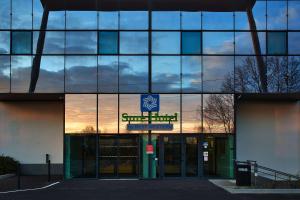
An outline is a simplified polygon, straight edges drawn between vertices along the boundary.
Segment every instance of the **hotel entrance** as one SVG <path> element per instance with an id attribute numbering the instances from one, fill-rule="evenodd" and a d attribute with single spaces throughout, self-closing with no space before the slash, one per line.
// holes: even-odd
<path id="1" fill-rule="evenodd" d="M 139 139 L 138 135 L 115 135 L 111 136 L 99 136 L 99 150 L 98 154 L 99 154 L 98 160 L 99 170 L 99 178 L 138 178 L 139 174 Z"/>
<path id="2" fill-rule="evenodd" d="M 65 117 L 64 158 L 65 178 L 86 178 L 115 179 L 132 178 L 147 179 L 183 177 L 196 178 L 214 176 L 223 178 L 232 176 L 234 156 L 234 126 L 232 105 L 233 97 L 228 95 L 174 94 L 149 95 L 145 94 L 67 94 L 65 101 Z M 147 111 L 143 110 L 157 107 L 158 111 Z M 225 109 L 222 116 L 216 115 Z M 151 137 L 148 136 L 151 131 Z"/>
<path id="3" fill-rule="evenodd" d="M 201 135 L 160 135 L 159 138 L 159 165 L 158 176 L 162 178 L 167 177 L 165 178 L 172 177 L 203 177 L 203 163 L 201 141 Z"/>

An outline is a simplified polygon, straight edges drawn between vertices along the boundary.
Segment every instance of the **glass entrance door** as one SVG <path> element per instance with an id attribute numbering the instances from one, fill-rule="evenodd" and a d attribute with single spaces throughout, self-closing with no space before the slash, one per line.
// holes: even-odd
<path id="1" fill-rule="evenodd" d="M 198 176 L 198 164 L 199 160 L 198 145 L 198 137 L 192 137 L 188 136 L 184 138 L 185 140 L 185 144 L 184 142 L 185 148 L 185 175 L 189 177 Z"/>
<path id="2" fill-rule="evenodd" d="M 180 136 L 163 136 L 163 145 L 164 147 L 163 152 L 164 150 L 163 158 L 164 156 L 163 163 L 164 167 L 163 168 L 165 177 L 176 177 L 181 176 L 181 163 L 182 159 L 181 150 L 181 140 Z"/>
<path id="3" fill-rule="evenodd" d="M 138 136 L 134 135 L 126 135 L 122 136 L 117 135 L 113 136 L 100 136 L 99 141 L 99 178 L 119 178 L 138 177 L 139 173 L 139 164 L 138 166 L 139 160 L 138 150 L 139 148 L 139 141 Z"/>
<path id="4" fill-rule="evenodd" d="M 69 179 L 70 178 L 95 178 L 96 176 L 96 135 L 89 135 L 69 134 L 65 136 L 65 178 Z"/>
<path id="5" fill-rule="evenodd" d="M 173 135 L 161 135 L 160 138 L 159 152 L 160 150 L 159 159 L 159 165 L 162 165 L 158 168 L 160 169 L 159 173 L 161 177 L 195 177 L 202 176 L 202 157 L 200 156 L 202 151 L 199 136 L 195 136 Z"/>
<path id="6" fill-rule="evenodd" d="M 233 136 L 207 136 L 204 138 L 204 142 L 203 149 L 205 155 L 206 153 L 206 159 L 204 159 L 204 174 L 205 176 L 216 177 L 221 177 L 232 178 L 233 176 L 233 160 L 234 160 L 233 156 L 234 142 L 233 144 L 234 139 Z"/>

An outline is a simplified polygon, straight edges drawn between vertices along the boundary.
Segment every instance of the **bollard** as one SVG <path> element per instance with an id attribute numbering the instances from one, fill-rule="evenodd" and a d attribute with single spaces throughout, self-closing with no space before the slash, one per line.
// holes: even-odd
<path id="1" fill-rule="evenodd" d="M 21 170 L 20 163 L 18 163 L 17 168 L 17 189 L 21 189 L 21 182 L 20 178 L 21 174 Z"/>
<path id="2" fill-rule="evenodd" d="M 48 154 L 46 154 L 46 161 L 47 167 L 48 171 L 47 169 L 48 173 L 48 182 L 52 181 L 51 180 L 51 166 L 50 155 Z"/>

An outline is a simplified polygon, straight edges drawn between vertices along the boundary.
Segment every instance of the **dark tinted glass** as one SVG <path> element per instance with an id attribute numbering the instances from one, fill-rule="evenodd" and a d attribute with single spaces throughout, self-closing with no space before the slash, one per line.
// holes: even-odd
<path id="1" fill-rule="evenodd" d="M 201 52 L 201 33 L 199 32 L 182 32 L 182 53 L 185 54 L 200 54 Z"/>
<path id="2" fill-rule="evenodd" d="M 102 31 L 104 32 L 99 32 L 99 53 L 102 54 L 117 54 L 118 52 L 118 32 L 112 31 Z"/>
<path id="3" fill-rule="evenodd" d="M 12 54 L 31 54 L 32 52 L 32 33 L 30 32 L 21 32 L 17 31 L 19 32 L 12 32 Z"/>
<path id="4" fill-rule="evenodd" d="M 285 54 L 287 51 L 286 33 L 287 32 L 268 32 L 267 35 L 267 53 L 272 55 L 277 54 Z"/>

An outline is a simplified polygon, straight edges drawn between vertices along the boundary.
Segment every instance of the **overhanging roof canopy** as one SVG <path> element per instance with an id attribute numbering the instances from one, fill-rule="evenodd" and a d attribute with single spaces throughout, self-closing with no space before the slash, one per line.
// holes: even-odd
<path id="1" fill-rule="evenodd" d="M 51 11 L 67 10 L 72 11 L 94 11 L 96 10 L 101 11 L 124 10 L 128 11 L 141 10 L 168 11 L 200 11 L 223 12 L 244 11 L 248 8 L 252 8 L 257 0 L 41 0 L 43 7 L 47 7 Z"/>

